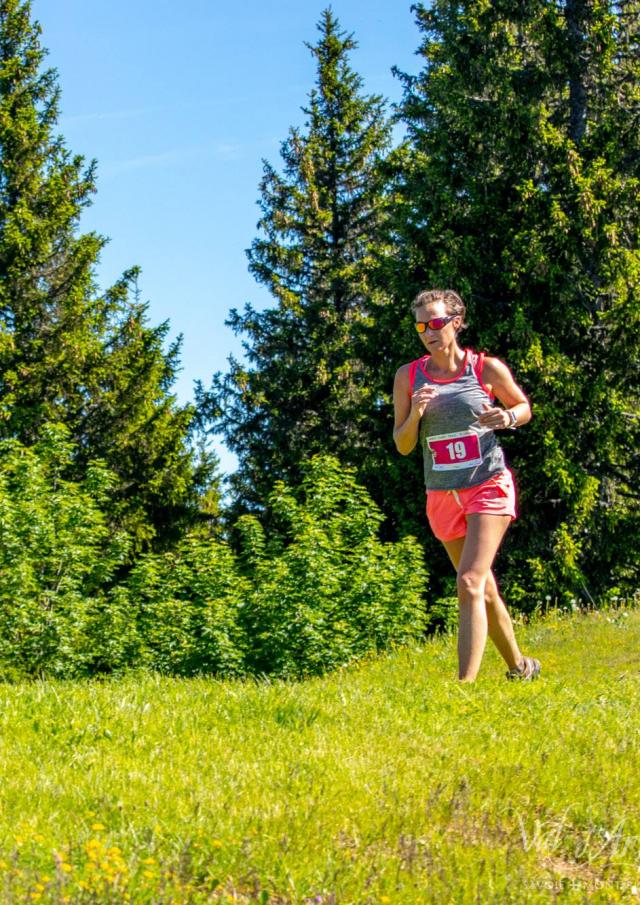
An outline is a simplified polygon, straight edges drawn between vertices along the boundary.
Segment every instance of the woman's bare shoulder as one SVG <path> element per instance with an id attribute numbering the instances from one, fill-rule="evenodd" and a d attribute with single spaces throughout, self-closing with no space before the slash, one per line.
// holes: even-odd
<path id="1" fill-rule="evenodd" d="M 411 363 L 407 363 L 402 365 L 397 369 L 396 374 L 396 378 L 404 376 L 408 378 L 410 371 Z"/>
<path id="2" fill-rule="evenodd" d="M 484 382 L 489 382 L 513 376 L 507 364 L 499 358 L 491 356 L 485 356 L 483 366 L 483 378 Z"/>

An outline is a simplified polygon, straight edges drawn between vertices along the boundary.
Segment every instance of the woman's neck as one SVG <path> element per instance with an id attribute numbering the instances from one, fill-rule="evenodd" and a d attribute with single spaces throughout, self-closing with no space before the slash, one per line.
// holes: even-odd
<path id="1" fill-rule="evenodd" d="M 451 345 L 435 351 L 431 353 L 427 367 L 428 371 L 434 375 L 449 376 L 456 374 L 460 370 L 466 355 L 465 350 L 461 349 L 455 341 Z"/>

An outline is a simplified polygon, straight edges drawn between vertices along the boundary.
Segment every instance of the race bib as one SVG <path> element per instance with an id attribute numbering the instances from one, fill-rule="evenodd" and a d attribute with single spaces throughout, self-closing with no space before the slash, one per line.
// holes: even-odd
<path id="1" fill-rule="evenodd" d="M 433 458 L 433 470 L 438 471 L 460 469 L 482 464 L 482 457 L 479 438 L 478 434 L 471 432 L 460 432 L 449 434 L 432 436 L 427 438 L 427 444 Z"/>

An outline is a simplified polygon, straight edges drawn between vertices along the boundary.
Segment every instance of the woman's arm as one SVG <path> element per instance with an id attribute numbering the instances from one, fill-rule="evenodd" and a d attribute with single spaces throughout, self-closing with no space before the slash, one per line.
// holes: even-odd
<path id="1" fill-rule="evenodd" d="M 437 390 L 429 385 L 424 385 L 412 395 L 409 380 L 409 364 L 400 367 L 395 376 L 393 393 L 394 403 L 394 425 L 393 438 L 398 451 L 403 455 L 408 455 L 416 446 L 418 439 L 420 420 L 429 401 L 437 395 Z"/>
<path id="2" fill-rule="evenodd" d="M 487 406 L 485 411 L 477 418 L 482 425 L 494 430 L 521 426 L 527 423 L 532 417 L 530 404 L 522 389 L 515 381 L 511 372 L 505 363 L 496 358 L 485 358 L 482 377 L 484 384 L 502 404 L 504 408 Z M 513 418 L 509 413 L 513 411 Z"/>

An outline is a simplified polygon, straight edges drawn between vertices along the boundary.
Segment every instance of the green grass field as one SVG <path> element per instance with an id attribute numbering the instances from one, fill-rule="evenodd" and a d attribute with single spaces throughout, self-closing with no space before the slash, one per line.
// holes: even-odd
<path id="1" fill-rule="evenodd" d="M 101 683 L 42 683 L 1 686 L 0 902 L 249 903 L 339 905 L 350 903 L 443 903 L 640 902 L 640 612 L 615 611 L 581 616 L 555 616 L 518 630 L 523 649 L 540 657 L 545 675 L 536 683 L 508 683 L 497 655 L 489 649 L 477 684 L 463 687 L 455 679 L 455 639 L 438 638 L 327 677 L 298 684 L 162 679 L 145 674 Z"/>

